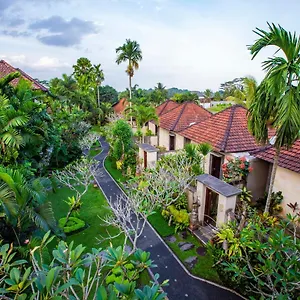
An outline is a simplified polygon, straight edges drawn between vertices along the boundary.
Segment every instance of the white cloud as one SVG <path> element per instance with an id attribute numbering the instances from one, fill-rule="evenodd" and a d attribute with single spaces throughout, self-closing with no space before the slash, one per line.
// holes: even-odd
<path id="1" fill-rule="evenodd" d="M 70 65 L 69 63 L 63 62 L 57 58 L 53 57 L 43 56 L 45 57 L 41 57 L 39 60 L 32 64 L 32 67 L 35 68 L 40 69 L 38 68 L 44 69 L 42 68 L 51 69 L 56 69 L 60 68 L 69 67 Z"/>

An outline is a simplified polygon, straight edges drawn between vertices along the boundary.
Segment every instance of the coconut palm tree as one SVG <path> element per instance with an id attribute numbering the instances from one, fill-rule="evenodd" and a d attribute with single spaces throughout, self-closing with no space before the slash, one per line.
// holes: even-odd
<path id="1" fill-rule="evenodd" d="M 164 91 L 166 90 L 166 86 L 165 86 L 160 82 L 156 84 L 158 85 L 156 87 L 155 85 L 155 90 Z"/>
<path id="2" fill-rule="evenodd" d="M 130 100 L 132 98 L 131 91 L 132 90 L 131 86 L 132 78 L 134 75 L 134 71 L 138 69 L 139 67 L 139 63 L 142 59 L 142 52 L 140 48 L 140 45 L 135 41 L 131 41 L 130 39 L 126 39 L 126 42 L 121 46 L 116 49 L 117 57 L 116 62 L 118 65 L 124 62 L 128 62 L 128 65 L 126 71 L 129 77 L 129 96 Z"/>
<path id="3" fill-rule="evenodd" d="M 259 86 L 257 87 L 255 95 L 249 109 L 249 127 L 257 141 L 264 144 L 268 142 L 268 130 L 270 126 L 276 131 L 275 136 L 272 141 L 276 150 L 274 158 L 267 200 L 265 208 L 265 213 L 269 212 L 271 196 L 272 193 L 281 147 L 290 148 L 299 137 L 300 123 L 300 108 L 299 85 L 300 63 L 300 40 L 296 33 L 288 32 L 279 25 L 268 24 L 268 31 L 263 30 L 258 28 L 254 31 L 259 37 L 253 45 L 249 46 L 252 55 L 252 59 L 265 48 L 269 46 L 275 46 L 277 49 L 276 54 L 279 50 L 282 55 L 269 58 L 262 63 L 263 69 L 266 73 L 265 77 Z"/>
<path id="4" fill-rule="evenodd" d="M 99 65 L 94 65 L 95 80 L 96 84 L 97 92 L 97 102 L 99 108 L 100 106 L 100 91 L 99 91 L 101 84 L 104 80 L 104 73 L 102 69 L 101 68 L 101 64 L 97 64 Z"/>

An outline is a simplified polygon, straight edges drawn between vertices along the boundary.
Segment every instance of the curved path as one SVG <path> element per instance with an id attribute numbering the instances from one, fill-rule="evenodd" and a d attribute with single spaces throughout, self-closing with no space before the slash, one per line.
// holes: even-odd
<path id="1" fill-rule="evenodd" d="M 174 256 L 168 247 L 149 224 L 146 224 L 143 235 L 138 242 L 138 247 L 151 253 L 151 258 L 158 267 L 152 270 L 160 274 L 160 282 L 166 279 L 169 279 L 169 286 L 163 288 L 167 293 L 170 300 L 192 299 L 211 300 L 216 299 L 221 300 L 233 300 L 242 299 L 237 294 L 219 286 L 196 278 L 187 273 L 186 269 L 184 267 Z M 94 158 L 99 162 L 99 167 L 101 175 L 95 177 L 99 186 L 107 198 L 116 199 L 116 196 L 123 193 L 122 189 L 118 185 L 109 174 L 104 167 L 104 162 L 109 150 L 109 146 L 104 138 L 100 138 L 103 151 Z"/>

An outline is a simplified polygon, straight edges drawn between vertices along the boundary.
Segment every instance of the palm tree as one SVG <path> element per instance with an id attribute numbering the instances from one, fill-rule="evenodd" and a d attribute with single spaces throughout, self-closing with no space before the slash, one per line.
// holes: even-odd
<path id="1" fill-rule="evenodd" d="M 254 77 L 250 76 L 249 76 L 242 79 L 242 89 L 237 88 L 233 91 L 231 96 L 226 97 L 226 100 L 233 101 L 237 104 L 245 105 L 248 109 L 253 101 L 257 87 L 257 83 Z"/>
<path id="2" fill-rule="evenodd" d="M 207 155 L 211 152 L 212 148 L 212 146 L 208 143 L 202 143 L 197 146 L 198 151 L 203 155 L 203 172 L 205 172 L 206 159 Z"/>
<path id="3" fill-rule="evenodd" d="M 211 99 L 212 98 L 214 94 L 212 90 L 210 89 L 206 89 L 203 93 L 204 97 L 208 99 Z"/>
<path id="4" fill-rule="evenodd" d="M 138 130 L 142 130 L 146 123 L 152 120 L 158 121 L 158 116 L 157 116 L 155 108 L 151 106 L 138 105 L 134 105 L 134 106 L 128 108 L 128 116 L 135 119 L 137 126 Z M 144 141 L 144 134 L 142 131 L 142 141 Z"/>
<path id="5" fill-rule="evenodd" d="M 19 236 L 21 232 L 28 228 L 31 220 L 34 224 L 45 231 L 52 229 L 55 230 L 57 225 L 50 202 L 46 202 L 47 194 L 46 189 L 50 184 L 50 180 L 44 178 L 42 179 L 35 179 L 31 181 L 28 181 L 19 170 L 14 170 L 7 168 L 0 167 L 0 212 L 3 211 L 5 216 L 5 221 L 12 229 L 20 246 Z"/>
<path id="6" fill-rule="evenodd" d="M 160 82 L 156 84 L 158 85 L 156 87 L 155 85 L 155 90 L 164 91 L 166 90 L 166 86 L 165 86 Z"/>
<path id="7" fill-rule="evenodd" d="M 99 65 L 94 65 L 95 79 L 97 91 L 97 103 L 99 108 L 100 106 L 100 93 L 99 89 L 101 85 L 101 84 L 104 80 L 104 74 L 102 69 L 101 68 L 101 64 L 97 64 Z"/>
<path id="8" fill-rule="evenodd" d="M 277 49 L 276 53 L 281 50 L 283 56 L 273 56 L 262 63 L 263 68 L 266 72 L 266 76 L 256 90 L 255 96 L 249 108 L 249 127 L 257 141 L 264 144 L 268 142 L 268 127 L 271 126 L 277 131 L 273 140 L 274 147 L 276 148 L 267 199 L 265 209 L 265 213 L 269 212 L 271 196 L 273 188 L 281 147 L 290 148 L 299 137 L 300 123 L 299 77 L 300 71 L 300 59 L 299 55 L 300 45 L 300 40 L 296 33 L 288 32 L 279 25 L 269 24 L 268 22 L 269 32 L 258 28 L 254 31 L 259 37 L 253 45 L 249 46 L 253 60 L 260 51 L 268 46 L 275 46 Z"/>
<path id="9" fill-rule="evenodd" d="M 126 71 L 129 77 L 129 97 L 131 101 L 132 97 L 132 88 L 131 86 L 132 82 L 132 78 L 134 75 L 134 71 L 138 69 L 139 67 L 139 63 L 142 59 L 142 52 L 140 48 L 140 45 L 135 41 L 131 41 L 130 39 L 126 39 L 126 42 L 121 46 L 116 49 L 117 57 L 116 62 L 118 65 L 124 62 L 128 62 L 128 65 Z M 132 117 L 131 119 L 131 127 L 132 125 Z M 130 101 L 130 106 L 132 105 Z"/>

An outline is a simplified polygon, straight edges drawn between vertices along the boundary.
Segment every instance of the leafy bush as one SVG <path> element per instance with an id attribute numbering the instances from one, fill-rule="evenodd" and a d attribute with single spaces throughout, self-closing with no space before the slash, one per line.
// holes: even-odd
<path id="1" fill-rule="evenodd" d="M 188 200 L 187 197 L 186 193 L 182 193 L 179 197 L 174 204 L 175 208 L 179 210 L 182 209 L 187 209 Z M 177 197 L 177 196 L 178 195 L 174 196 Z"/>
<path id="2" fill-rule="evenodd" d="M 66 218 L 64 217 L 59 220 L 59 227 L 66 233 L 70 233 L 81 229 L 85 227 L 85 222 L 82 220 L 78 218 L 74 217 L 70 217 L 66 225 Z"/>
<path id="3" fill-rule="evenodd" d="M 282 207 L 281 204 L 283 200 L 283 195 L 281 191 L 277 191 L 279 192 L 272 192 L 271 199 L 270 210 L 270 214 L 273 215 L 277 215 L 282 211 Z M 266 203 L 267 197 L 267 193 L 266 193 L 263 198 L 259 198 L 255 203 L 254 206 L 256 208 L 260 211 L 264 211 L 264 210 Z"/>
<path id="4" fill-rule="evenodd" d="M 183 209 L 179 210 L 173 205 L 169 205 L 166 210 L 162 210 L 162 216 L 167 219 L 169 219 L 168 223 L 170 224 L 174 224 L 175 228 L 175 232 L 183 230 L 187 228 L 189 225 L 189 214 L 186 209 Z"/>
<path id="5" fill-rule="evenodd" d="M 146 136 L 153 136 L 153 132 L 149 129 L 147 129 L 145 135 Z"/>

